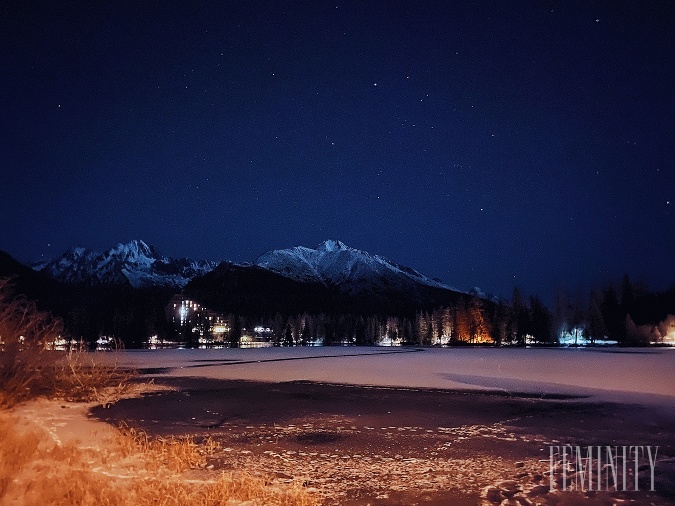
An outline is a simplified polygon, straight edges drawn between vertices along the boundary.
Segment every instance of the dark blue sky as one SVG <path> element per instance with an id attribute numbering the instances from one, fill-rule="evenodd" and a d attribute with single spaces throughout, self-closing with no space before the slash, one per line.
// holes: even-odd
<path id="1" fill-rule="evenodd" d="M 299 245 L 314 246 L 328 237 L 389 258 L 463 289 L 474 287 L 507 296 L 514 285 L 549 300 L 559 283 L 573 290 L 627 274 L 661 289 L 675 284 L 675 7 L 671 1 L 542 2 L 430 2 L 410 1 L 170 2 L 4 2 L 0 8 L 0 87 L 1 125 L 0 247 L 24 262 L 57 255 L 75 244 L 100 250 L 137 237 L 168 255 L 250 261 L 265 250 Z"/>

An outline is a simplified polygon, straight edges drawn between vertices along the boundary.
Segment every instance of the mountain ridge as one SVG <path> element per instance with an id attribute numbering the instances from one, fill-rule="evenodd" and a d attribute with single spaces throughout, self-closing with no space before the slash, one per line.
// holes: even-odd
<path id="1" fill-rule="evenodd" d="M 286 249 L 272 250 L 264 253 L 254 260 L 253 264 L 299 281 L 319 282 L 327 286 L 338 286 L 381 283 L 385 279 L 392 280 L 398 278 L 398 285 L 408 282 L 419 283 L 429 286 L 460 292 L 460 290 L 428 277 L 409 267 L 398 264 L 384 257 L 350 247 L 338 240 L 326 240 L 313 249 L 302 246 L 298 246 Z"/>
<path id="2" fill-rule="evenodd" d="M 427 299 L 430 291 L 448 291 L 461 294 L 473 293 L 463 291 L 426 276 L 414 269 L 394 262 L 384 257 L 351 247 L 339 240 L 329 239 L 322 242 L 314 248 L 303 246 L 265 251 L 250 263 L 218 262 L 185 258 L 174 258 L 163 256 L 158 249 L 137 238 L 126 243 L 120 243 L 102 252 L 78 246 L 71 247 L 58 257 L 30 265 L 34 270 L 47 274 L 58 281 L 78 285 L 128 285 L 134 288 L 155 287 L 169 287 L 181 291 L 195 279 L 209 274 L 219 265 L 224 263 L 246 270 L 255 267 L 305 285 L 321 285 L 333 291 L 365 299 L 370 298 L 385 299 L 397 297 L 413 300 Z"/>
<path id="3" fill-rule="evenodd" d="M 71 284 L 95 285 L 100 284 L 128 284 L 133 287 L 161 286 L 182 289 L 191 281 L 214 270 L 219 264 L 224 262 L 246 268 L 254 266 L 301 283 L 316 283 L 350 293 L 373 293 L 394 288 L 398 290 L 416 292 L 419 285 L 462 293 L 467 293 L 424 275 L 412 268 L 398 264 L 384 257 L 351 247 L 339 240 L 329 239 L 312 248 L 301 246 L 266 251 L 250 263 L 235 263 L 224 260 L 220 262 L 166 257 L 161 254 L 158 249 L 140 240 L 133 240 L 126 243 L 120 243 L 102 252 L 78 246 L 71 247 L 60 256 L 30 265 L 34 270 L 47 274 L 56 280 Z"/>
<path id="4" fill-rule="evenodd" d="M 135 288 L 151 286 L 162 286 L 182 288 L 193 278 L 211 271 L 219 264 L 212 261 L 165 257 L 154 247 L 141 240 L 133 240 L 127 243 L 120 243 L 103 252 L 99 252 L 78 246 L 71 247 L 59 257 L 30 265 L 34 270 L 48 274 L 55 279 L 70 284 L 128 284 Z"/>

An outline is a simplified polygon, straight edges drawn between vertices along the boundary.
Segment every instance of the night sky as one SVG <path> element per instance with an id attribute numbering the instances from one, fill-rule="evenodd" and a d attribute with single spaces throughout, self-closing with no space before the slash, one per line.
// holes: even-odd
<path id="1" fill-rule="evenodd" d="M 140 238 L 170 256 L 247 261 L 270 249 L 303 245 L 312 247 L 329 238 L 391 259 L 465 290 L 474 286 L 508 297 L 514 285 L 550 300 L 559 284 L 572 290 L 585 289 L 627 273 L 659 290 L 675 284 L 675 5 L 672 1 L 540 2 L 358 1 L 86 2 L 2 2 L 0 9 L 0 170 L 0 248 L 25 262 L 56 256 L 75 244 L 99 250 Z"/>

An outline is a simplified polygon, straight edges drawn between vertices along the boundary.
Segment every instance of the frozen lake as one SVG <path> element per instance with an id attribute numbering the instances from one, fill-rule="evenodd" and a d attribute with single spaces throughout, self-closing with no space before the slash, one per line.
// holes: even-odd
<path id="1" fill-rule="evenodd" d="M 291 348 L 135 350 L 99 354 L 107 361 L 114 361 L 123 366 L 152 370 L 153 374 L 187 377 L 280 382 L 297 380 L 359 385 L 462 390 L 498 390 L 515 393 L 585 395 L 595 400 L 649 403 L 675 406 L 675 349 L 577 348 L 527 349 L 505 348 L 426 348 L 346 347 L 295 347 Z"/>

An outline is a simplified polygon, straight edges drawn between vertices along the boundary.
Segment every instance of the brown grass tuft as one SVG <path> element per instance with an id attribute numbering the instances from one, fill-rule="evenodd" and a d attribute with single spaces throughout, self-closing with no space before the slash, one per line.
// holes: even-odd
<path id="1" fill-rule="evenodd" d="M 206 438 L 202 443 L 197 444 L 192 436 L 168 437 L 159 437 L 151 438 L 143 431 L 139 431 L 123 423 L 118 429 L 120 433 L 119 448 L 123 455 L 132 455 L 140 453 L 153 456 L 152 462 L 159 467 L 164 467 L 174 472 L 179 472 L 191 469 L 200 469 L 206 466 L 207 456 L 213 454 L 220 446 L 210 438 Z"/>
<path id="2" fill-rule="evenodd" d="M 300 483 L 282 486 L 272 484 L 269 480 L 244 473 L 214 473 L 203 470 L 207 456 L 218 448 L 209 438 L 198 444 L 191 438 L 150 438 L 146 434 L 127 427 L 122 428 L 116 440 L 100 448 L 79 449 L 75 444 L 57 445 L 48 434 L 36 427 L 31 429 L 24 421 L 0 410 L 0 504 L 38 504 L 42 506 L 65 505 L 93 506 L 98 505 L 120 506 L 124 505 L 197 506 L 236 506 L 241 504 L 263 506 L 315 506 L 319 501 L 306 491 Z"/>
<path id="3" fill-rule="evenodd" d="M 75 402 L 94 402 L 105 407 L 117 401 L 126 395 L 131 388 L 131 380 L 138 376 L 135 371 L 120 368 L 117 364 L 110 365 L 108 360 L 105 364 L 99 361 L 96 353 L 90 353 L 82 351 L 69 351 L 58 361 L 54 365 L 54 384 L 50 392 L 52 396 Z"/>
<path id="4" fill-rule="evenodd" d="M 265 505 L 292 506 L 313 506 L 318 504 L 317 498 L 308 494 L 301 482 L 296 482 L 283 488 L 273 487 L 267 479 L 244 474 L 223 473 L 217 481 L 206 486 L 204 492 L 204 502 L 199 503 L 205 506 L 218 506 L 224 504 L 222 499 L 230 497 L 243 501 L 251 501 L 255 504 Z"/>

